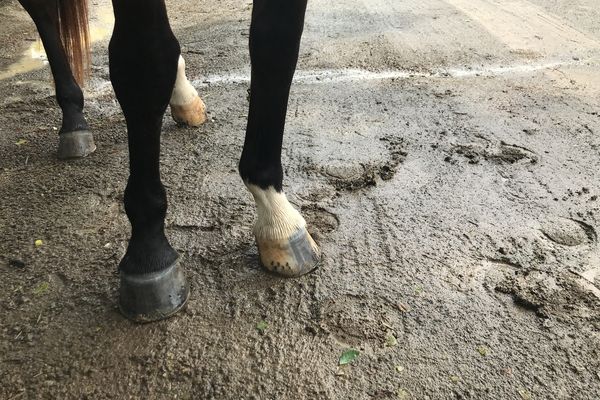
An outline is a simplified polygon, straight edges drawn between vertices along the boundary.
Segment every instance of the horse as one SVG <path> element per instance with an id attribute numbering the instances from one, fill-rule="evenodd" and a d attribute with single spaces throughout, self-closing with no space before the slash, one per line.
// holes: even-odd
<path id="1" fill-rule="evenodd" d="M 18 0 L 33 19 L 45 48 L 55 83 L 56 98 L 62 112 L 62 125 L 59 131 L 59 139 L 57 155 L 58 159 L 67 159 L 84 158 L 97 149 L 83 113 L 84 99 L 81 87 L 89 72 L 89 52 L 88 12 L 87 1 L 75 2 L 71 0 L 55 0 L 48 2 L 25 0 Z M 177 78 L 169 104 L 172 117 L 178 124 L 197 128 L 207 120 L 206 108 L 202 100 L 185 75 L 185 61 L 181 55 L 178 61 Z"/>
<path id="2" fill-rule="evenodd" d="M 164 223 L 167 210 L 166 191 L 161 181 L 159 161 L 162 119 L 169 104 L 175 121 L 196 127 L 206 120 L 205 106 L 185 74 L 185 61 L 181 56 L 180 46 L 170 26 L 165 0 L 112 0 L 115 22 L 108 49 L 110 78 L 116 97 L 124 115 L 127 128 L 129 156 L 129 176 L 124 192 L 125 211 L 131 226 L 131 234 L 126 251 L 118 266 L 120 276 L 118 302 L 121 313 L 134 322 L 151 322 L 171 317 L 184 307 L 190 295 L 190 289 L 177 254 L 165 236 Z M 251 67 L 250 100 L 244 144 L 238 167 L 239 174 L 255 201 L 257 218 L 253 230 L 261 264 L 267 271 L 283 277 L 298 277 L 316 270 L 321 260 L 320 249 L 308 232 L 304 218 L 289 202 L 283 190 L 282 144 L 289 94 L 297 63 L 307 4 L 307 0 L 254 0 L 251 17 L 249 44 Z M 90 56 L 87 0 L 18 0 L 34 21 L 46 50 L 55 83 L 57 101 L 63 112 L 63 121 L 59 134 L 58 157 L 64 159 L 84 157 L 92 153 L 96 148 L 83 113 L 83 95 L 79 85 L 83 80 Z"/>

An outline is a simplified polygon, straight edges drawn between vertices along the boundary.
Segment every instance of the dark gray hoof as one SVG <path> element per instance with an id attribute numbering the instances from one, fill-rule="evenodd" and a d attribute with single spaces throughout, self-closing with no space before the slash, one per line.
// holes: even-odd
<path id="1" fill-rule="evenodd" d="M 184 273 L 178 262 L 163 271 L 138 275 L 120 273 L 120 288 L 119 307 L 121 312 L 126 318 L 139 323 L 145 323 L 165 319 L 173 315 L 184 306 L 189 296 L 189 287 L 186 281 Z"/>
<path id="2" fill-rule="evenodd" d="M 57 155 L 59 159 L 68 159 L 85 157 L 96 150 L 96 146 L 94 142 L 92 133 L 86 130 L 82 130 L 80 131 L 68 132 L 59 134 L 59 142 Z"/>
<path id="3" fill-rule="evenodd" d="M 292 234 L 289 238 L 277 240 L 256 238 L 258 248 L 262 264 L 268 270 L 276 274 L 286 277 L 296 277 L 304 275 L 313 271 L 317 268 L 321 260 L 321 254 L 318 247 L 306 229 L 302 227 Z"/>

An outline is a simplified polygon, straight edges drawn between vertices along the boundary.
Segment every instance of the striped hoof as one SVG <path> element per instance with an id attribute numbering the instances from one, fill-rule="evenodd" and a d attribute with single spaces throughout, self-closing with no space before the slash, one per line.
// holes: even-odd
<path id="1" fill-rule="evenodd" d="M 197 127 L 203 124 L 207 119 L 206 110 L 206 106 L 199 96 L 196 96 L 190 103 L 183 105 L 170 104 L 172 117 L 176 123 L 192 127 Z"/>
<path id="2" fill-rule="evenodd" d="M 161 271 L 138 275 L 128 274 L 121 272 L 120 277 L 119 310 L 127 318 L 138 323 L 144 323 L 156 321 L 168 318 L 172 316 L 185 306 L 189 296 L 189 287 L 181 267 L 177 261 L 173 266 Z"/>
<path id="3" fill-rule="evenodd" d="M 321 254 L 319 248 L 305 228 L 304 227 L 299 229 L 287 239 L 275 240 L 267 240 L 256 238 L 261 261 L 264 267 L 268 270 L 276 274 L 286 277 L 297 277 L 312 272 L 317 268 L 321 258 Z"/>
<path id="4" fill-rule="evenodd" d="M 66 159 L 83 158 L 94 152 L 96 149 L 92 133 L 86 130 L 79 131 L 76 131 L 59 134 L 59 140 L 57 156 L 60 159 Z"/>

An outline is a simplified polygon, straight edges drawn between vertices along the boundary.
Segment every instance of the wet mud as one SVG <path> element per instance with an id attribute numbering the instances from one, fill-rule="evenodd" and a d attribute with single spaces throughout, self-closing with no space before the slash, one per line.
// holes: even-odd
<path id="1" fill-rule="evenodd" d="M 0 82 L 0 399 L 128 399 L 599 399 L 600 393 L 600 251 L 598 247 L 600 159 L 600 17 L 594 0 L 511 1 L 514 13 L 503 3 L 480 0 L 355 0 L 310 2 L 297 75 L 291 94 L 283 153 L 288 198 L 305 217 L 325 256 L 318 271 L 296 280 L 278 278 L 261 270 L 252 232 L 255 205 L 236 172 L 246 123 L 248 78 L 247 36 L 251 3 L 243 0 L 216 2 L 178 0 L 168 3 L 173 26 L 189 68 L 188 74 L 208 106 L 209 122 L 198 129 L 182 129 L 165 115 L 161 165 L 169 200 L 166 231 L 191 281 L 192 295 L 185 310 L 170 320 L 139 326 L 124 320 L 117 311 L 117 265 L 126 248 L 130 228 L 121 205 L 128 163 L 125 125 L 108 80 L 106 37 L 95 42 L 91 77 L 86 87 L 86 113 L 98 150 L 85 159 L 66 162 L 55 159 L 60 119 L 48 66 L 9 75 Z M 0 72 L 10 71 L 36 39 L 35 28 L 14 0 L 0 1 Z M 107 1 L 92 1 L 93 17 L 106 24 Z M 349 365 L 340 365 L 340 357 L 349 348 L 360 352 Z"/>

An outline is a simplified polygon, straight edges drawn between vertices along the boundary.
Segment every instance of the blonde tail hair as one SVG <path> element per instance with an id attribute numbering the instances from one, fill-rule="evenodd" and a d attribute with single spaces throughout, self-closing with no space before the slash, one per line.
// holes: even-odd
<path id="1" fill-rule="evenodd" d="M 79 85 L 83 85 L 85 78 L 89 75 L 90 55 L 90 45 L 88 21 L 88 0 L 57 0 L 58 6 L 58 15 L 60 36 L 74 77 Z"/>

